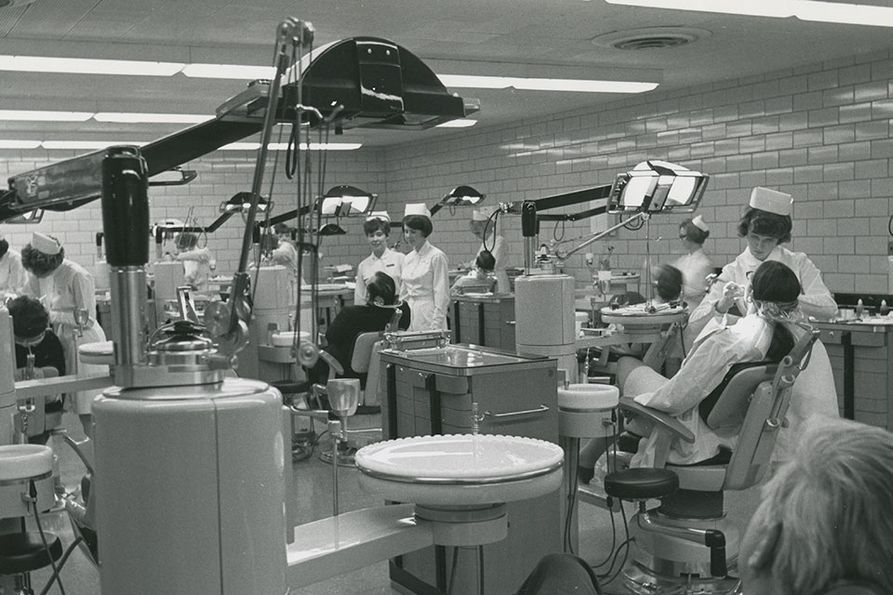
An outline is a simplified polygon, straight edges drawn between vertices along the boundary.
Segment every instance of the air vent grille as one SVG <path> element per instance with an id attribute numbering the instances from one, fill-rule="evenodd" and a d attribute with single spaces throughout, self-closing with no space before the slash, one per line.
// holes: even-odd
<path id="1" fill-rule="evenodd" d="M 689 44 L 712 35 L 709 30 L 687 27 L 653 27 L 612 32 L 594 37 L 591 41 L 596 45 L 621 50 L 656 50 L 677 47 Z"/>

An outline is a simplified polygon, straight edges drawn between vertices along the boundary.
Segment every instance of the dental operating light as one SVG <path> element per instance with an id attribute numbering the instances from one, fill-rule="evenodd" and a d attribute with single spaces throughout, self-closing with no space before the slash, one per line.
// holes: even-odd
<path id="1" fill-rule="evenodd" d="M 439 202 L 430 208 L 430 212 L 432 216 L 445 206 L 456 207 L 474 206 L 483 201 L 486 195 L 467 185 L 462 185 L 454 188 L 451 191 L 441 198 Z"/>

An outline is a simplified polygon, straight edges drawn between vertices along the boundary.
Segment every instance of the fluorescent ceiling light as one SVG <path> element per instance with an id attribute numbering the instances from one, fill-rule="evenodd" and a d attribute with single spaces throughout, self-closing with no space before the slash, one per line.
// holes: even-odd
<path id="1" fill-rule="evenodd" d="M 53 150 L 63 149 L 74 150 L 93 150 L 104 149 L 111 146 L 118 146 L 122 145 L 133 146 L 140 146 L 151 141 L 84 141 L 62 140 L 45 140 L 40 143 L 44 149 Z"/>
<path id="2" fill-rule="evenodd" d="M 526 90 L 559 91 L 601 93 L 638 93 L 650 91 L 657 87 L 658 83 L 647 82 L 570 79 L 535 78 L 521 77 L 504 77 L 469 75 L 455 75 L 446 74 L 437 76 L 445 86 L 457 88 L 478 88 L 501 89 L 512 88 Z"/>
<path id="3" fill-rule="evenodd" d="M 437 125 L 434 127 L 449 128 L 465 128 L 470 127 L 476 125 L 477 121 L 472 119 L 455 119 Z"/>
<path id="4" fill-rule="evenodd" d="M 87 120 L 92 116 L 91 112 L 48 111 L 23 110 L 0 110 L 0 120 L 11 121 L 42 121 L 65 122 L 82 122 Z"/>
<path id="5" fill-rule="evenodd" d="M 889 27 L 893 26 L 893 8 L 881 6 L 842 3 L 811 0 L 686 0 L 605 0 L 609 3 L 631 6 L 666 9 L 778 18 L 795 18 L 806 21 Z"/>
<path id="6" fill-rule="evenodd" d="M 119 75 L 144 76 L 172 76 L 183 69 L 184 64 L 180 63 L 125 60 L 91 59 L 0 55 L 0 70 L 11 71 L 62 73 Z"/>
<path id="7" fill-rule="evenodd" d="M 125 123 L 177 123 L 188 124 L 201 123 L 213 119 L 213 115 L 191 114 L 159 113 L 104 112 L 98 112 L 92 116 L 97 121 L 102 122 Z"/>
<path id="8" fill-rule="evenodd" d="M 186 77 L 203 78 L 244 79 L 250 80 L 259 79 L 272 79 L 275 75 L 275 69 L 271 66 L 257 66 L 222 64 L 206 64 L 199 63 L 195 64 L 188 64 L 181 70 Z"/>
<path id="9" fill-rule="evenodd" d="M 362 143 L 317 143 L 311 142 L 308 150 L 315 151 L 319 150 L 336 151 L 356 150 L 362 147 Z M 231 143 L 220 148 L 220 150 L 247 150 L 251 151 L 256 150 L 260 147 L 260 143 L 254 142 L 238 142 Z M 269 149 L 275 151 L 286 151 L 288 143 L 269 143 Z M 302 142 L 300 146 L 302 150 L 307 150 L 307 144 Z"/>
<path id="10" fill-rule="evenodd" d="M 40 147 L 42 141 L 22 140 L 0 140 L 0 149 L 35 149 Z"/>

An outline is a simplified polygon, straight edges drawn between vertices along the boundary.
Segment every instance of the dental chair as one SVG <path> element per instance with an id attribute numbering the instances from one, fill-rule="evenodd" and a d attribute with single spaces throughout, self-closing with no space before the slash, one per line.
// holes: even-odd
<path id="1" fill-rule="evenodd" d="M 654 468 L 629 469 L 610 473 L 605 477 L 605 491 L 609 496 L 638 502 L 636 545 L 637 550 L 633 563 L 624 572 L 624 585 L 633 593 L 724 594 L 737 592 L 740 582 L 736 577 L 739 531 L 724 515 L 724 494 L 725 490 L 743 490 L 759 483 L 768 471 L 778 431 L 784 425 L 793 383 L 808 363 L 818 332 L 810 329 L 799 338 L 789 353 L 777 364 L 763 362 L 740 364 L 729 372 L 720 387 L 703 401 L 699 413 L 709 427 L 721 436 L 737 436 L 737 443 L 727 463 L 684 465 L 667 464 L 668 449 L 676 439 L 694 443 L 694 435 L 676 420 L 662 412 L 638 404 L 630 398 L 622 398 L 620 406 L 625 415 L 640 416 L 659 434 L 658 454 Z M 660 499 L 659 508 L 646 510 L 646 499 Z"/>

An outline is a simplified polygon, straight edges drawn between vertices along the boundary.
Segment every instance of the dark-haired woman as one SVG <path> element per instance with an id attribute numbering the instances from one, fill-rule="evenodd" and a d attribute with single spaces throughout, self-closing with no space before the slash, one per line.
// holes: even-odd
<path id="1" fill-rule="evenodd" d="M 820 271 L 804 253 L 792 251 L 780 245 L 790 241 L 792 228 L 791 213 L 792 198 L 788 194 L 756 186 L 752 192 L 749 204 L 738 225 L 738 236 L 746 239 L 747 247 L 733 262 L 725 266 L 718 280 L 689 318 L 687 333 L 695 337 L 711 318 L 721 317 L 728 313 L 740 315 L 745 314 L 742 298 L 749 283 L 749 278 L 761 263 L 768 260 L 781 262 L 794 271 L 802 288 L 798 301 L 803 315 L 829 319 L 836 314 L 837 305 L 828 289 L 823 282 Z"/>
<path id="2" fill-rule="evenodd" d="M 423 203 L 406 204 L 403 222 L 404 237 L 413 250 L 405 258 L 403 268 L 403 277 L 399 297 L 409 305 L 412 315 L 409 331 L 447 330 L 446 315 L 450 300 L 448 272 L 448 260 L 444 252 L 430 244 L 428 238 L 433 230 L 430 213 Z"/>
<path id="3" fill-rule="evenodd" d="M 354 304 L 359 305 L 365 304 L 367 300 L 366 287 L 376 272 L 383 272 L 393 279 L 399 291 L 402 279 L 402 269 L 405 256 L 400 252 L 390 249 L 387 244 L 390 231 L 390 217 L 386 211 L 375 211 L 368 216 L 363 225 L 364 232 L 372 250 L 371 254 L 358 264 L 357 268 Z"/>
<path id="4" fill-rule="evenodd" d="M 0 231 L 0 299 L 20 294 L 28 279 L 27 273 L 22 264 L 21 256 L 17 251 L 9 249 L 9 243 Z"/>
<path id="5" fill-rule="evenodd" d="M 64 250 L 58 240 L 50 236 L 35 232 L 30 243 L 23 248 L 22 255 L 23 265 L 29 274 L 29 280 L 24 289 L 25 294 L 41 300 L 48 309 L 53 330 L 62 342 L 66 361 L 66 368 L 69 374 L 77 373 L 82 376 L 108 373 L 108 366 L 89 364 L 78 364 L 78 343 L 105 342 L 106 337 L 96 318 L 95 283 L 89 272 L 80 265 L 66 258 Z M 101 390 L 77 392 L 74 399 L 74 406 L 87 435 L 91 434 L 91 418 L 92 400 Z M 75 313 L 82 313 L 86 316 L 78 325 Z"/>

